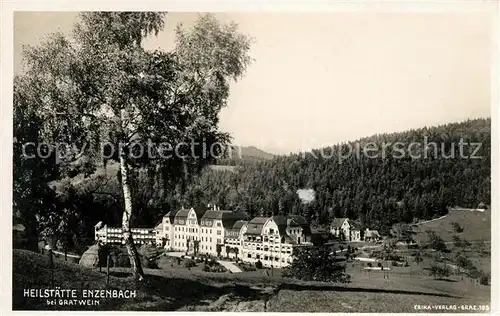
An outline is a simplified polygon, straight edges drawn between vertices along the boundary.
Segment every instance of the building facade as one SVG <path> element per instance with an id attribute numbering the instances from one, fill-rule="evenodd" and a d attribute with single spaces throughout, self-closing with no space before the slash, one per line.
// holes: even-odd
<path id="1" fill-rule="evenodd" d="M 223 210 L 213 207 L 212 209 L 198 210 L 193 208 L 187 209 L 182 208 L 177 211 L 167 213 L 157 225 L 152 229 L 132 228 L 133 237 L 136 244 L 152 243 L 169 250 L 184 252 L 190 254 L 206 254 L 240 259 L 245 262 L 254 263 L 259 261 L 266 267 L 283 267 L 289 265 L 293 260 L 292 256 L 294 248 L 312 245 L 310 241 L 311 232 L 310 227 L 304 217 L 296 215 L 264 217 L 257 217 L 248 222 L 246 212 L 239 212 Z M 123 244 L 122 228 L 108 227 L 100 222 L 95 229 L 95 239 L 105 243 Z"/>
<path id="2" fill-rule="evenodd" d="M 311 245 L 309 238 L 311 232 L 308 224 L 302 216 L 292 215 L 287 216 L 257 217 L 249 222 L 247 226 L 246 231 L 242 233 L 241 246 L 241 259 L 246 262 L 255 263 L 259 260 L 266 267 L 275 267 L 279 268 L 289 265 L 293 260 L 292 256 L 294 247 L 298 247 Z"/>
<path id="3" fill-rule="evenodd" d="M 99 222 L 94 226 L 95 230 L 95 241 L 105 244 L 125 244 L 123 236 L 123 231 L 121 227 L 111 227 Z M 132 236 L 135 244 L 139 245 L 148 244 L 157 244 L 157 233 L 155 229 L 149 228 L 131 228 Z"/>

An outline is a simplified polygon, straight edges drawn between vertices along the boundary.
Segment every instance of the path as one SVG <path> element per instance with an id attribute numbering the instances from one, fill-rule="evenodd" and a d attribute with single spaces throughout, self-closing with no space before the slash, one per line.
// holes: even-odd
<path id="1" fill-rule="evenodd" d="M 414 224 L 418 225 L 427 223 L 443 219 L 448 215 L 443 215 L 445 216 L 441 216 L 441 217 L 429 220 L 423 221 L 416 223 Z"/>
<path id="2" fill-rule="evenodd" d="M 242 272 L 242 270 L 232 262 L 224 261 L 218 261 L 218 263 L 225 267 L 227 269 L 231 272 L 233 273 L 237 273 Z"/>
<path id="3" fill-rule="evenodd" d="M 167 256 L 176 257 L 180 257 L 185 256 L 185 252 L 165 252 L 166 257 Z"/>
<path id="4" fill-rule="evenodd" d="M 218 260 L 217 262 L 227 269 L 231 272 L 234 273 L 238 273 L 243 271 L 236 265 L 233 262 L 225 261 Z M 186 254 L 183 252 L 166 252 L 165 255 L 175 257 L 180 257 Z"/>

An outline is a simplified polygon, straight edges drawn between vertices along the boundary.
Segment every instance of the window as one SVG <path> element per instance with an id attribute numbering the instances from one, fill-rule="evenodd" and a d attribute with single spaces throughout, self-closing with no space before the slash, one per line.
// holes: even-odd
<path id="1" fill-rule="evenodd" d="M 260 259 L 260 255 L 258 253 L 256 256 L 256 259 Z"/>
<path id="2" fill-rule="evenodd" d="M 221 239 L 217 239 L 217 243 L 220 244 L 221 244 Z"/>
<path id="3" fill-rule="evenodd" d="M 217 224 L 218 227 L 221 227 L 221 223 L 219 221 Z"/>
<path id="4" fill-rule="evenodd" d="M 219 230 L 217 230 L 217 235 L 221 235 L 221 231 Z"/>
<path id="5" fill-rule="evenodd" d="M 210 234 L 212 234 L 212 229 L 210 229 Z"/>
<path id="6" fill-rule="evenodd" d="M 264 257 L 264 260 L 268 260 L 269 258 L 266 254 Z"/>
<path id="7" fill-rule="evenodd" d="M 251 258 L 252 257 L 250 253 L 247 255 L 247 258 Z"/>
<path id="8" fill-rule="evenodd" d="M 277 257 L 275 257 L 275 261 L 279 261 L 279 258 Z"/>
<path id="9" fill-rule="evenodd" d="M 210 237 L 210 242 L 212 242 L 212 237 Z"/>
<path id="10" fill-rule="evenodd" d="M 269 234 L 274 234 L 274 229 L 270 228 L 272 229 L 269 229 Z"/>

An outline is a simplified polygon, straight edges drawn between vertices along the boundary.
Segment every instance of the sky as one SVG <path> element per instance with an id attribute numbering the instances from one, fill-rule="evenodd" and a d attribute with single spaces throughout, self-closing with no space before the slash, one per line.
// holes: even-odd
<path id="1" fill-rule="evenodd" d="M 296 152 L 330 145 L 379 133 L 394 132 L 475 118 L 490 116 L 490 84 L 492 15 L 486 12 L 424 13 L 331 12 L 327 13 L 217 13 L 216 17 L 223 23 L 234 21 L 239 25 L 239 31 L 254 38 L 250 51 L 253 62 L 242 79 L 232 85 L 228 106 L 220 112 L 220 128 L 233 136 L 233 143 L 246 146 L 252 145 L 273 153 Z M 78 13 L 68 12 L 15 12 L 14 17 L 14 73 L 22 72 L 22 45 L 38 45 L 47 34 L 55 32 L 69 33 Z M 165 28 L 157 37 L 149 38 L 145 43 L 146 48 L 170 50 L 173 46 L 175 25 L 182 22 L 187 28 L 197 19 L 198 13 L 168 13 Z"/>

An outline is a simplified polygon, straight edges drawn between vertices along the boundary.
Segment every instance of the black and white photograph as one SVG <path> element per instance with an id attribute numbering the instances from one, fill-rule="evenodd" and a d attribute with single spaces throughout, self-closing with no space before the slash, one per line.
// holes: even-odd
<path id="1" fill-rule="evenodd" d="M 473 10 L 405 11 L 364 10 L 312 12 L 214 11 L 185 12 L 172 10 L 109 10 L 53 11 L 13 10 L 12 15 L 12 85 L 1 94 L 12 94 L 12 102 L 1 105 L 12 108 L 12 135 L 6 144 L 12 177 L 4 176 L 2 182 L 12 183 L 12 198 L 1 221 L 9 222 L 4 252 L 10 252 L 11 262 L 2 262 L 11 269 L 12 311 L 85 311 L 401 313 L 494 313 L 492 289 L 492 211 L 499 206 L 491 199 L 497 186 L 498 133 L 492 131 L 497 124 L 498 88 L 495 84 L 498 1 L 483 1 Z"/>

